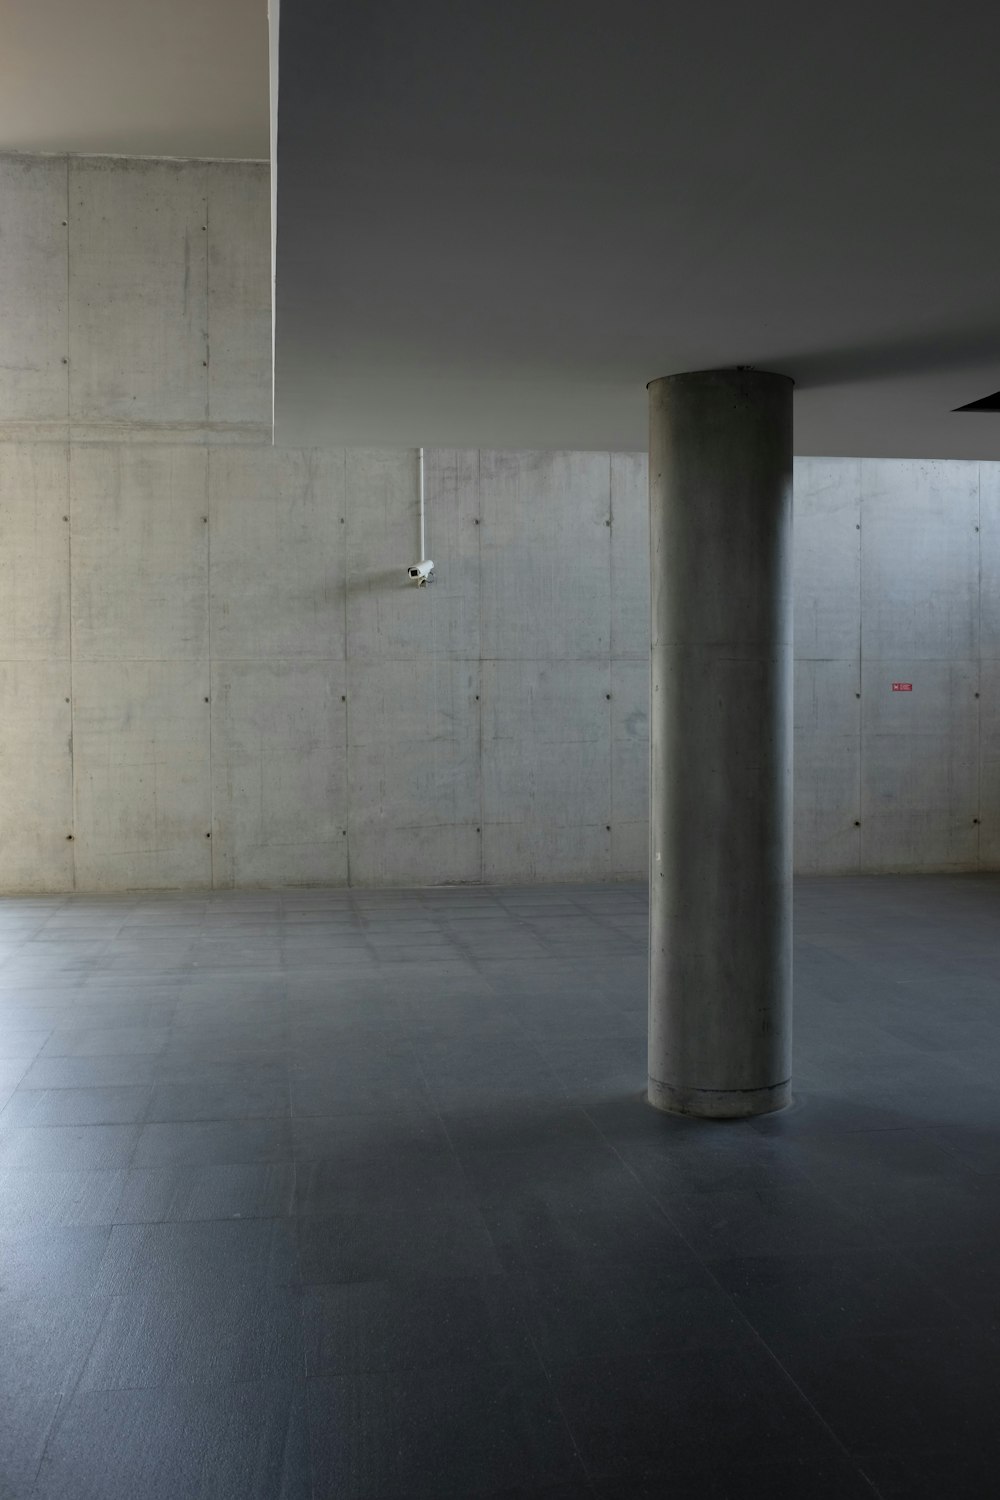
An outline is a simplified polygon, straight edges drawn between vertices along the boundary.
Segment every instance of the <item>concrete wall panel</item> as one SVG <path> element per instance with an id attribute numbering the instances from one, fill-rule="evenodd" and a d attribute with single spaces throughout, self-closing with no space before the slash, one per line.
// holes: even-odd
<path id="1" fill-rule="evenodd" d="M 861 843 L 860 668 L 858 660 L 804 660 L 796 661 L 794 695 L 794 831 L 796 868 L 805 872 L 851 871 L 859 868 Z"/>
<path id="2" fill-rule="evenodd" d="M 611 876 L 616 879 L 635 880 L 647 880 L 649 868 L 649 819 L 642 821 L 615 821 L 612 826 L 611 843 Z"/>
<path id="3" fill-rule="evenodd" d="M 52 424 L 64 430 L 68 412 L 67 251 L 67 159 L 52 157 L 2 156 L 0 160 L 0 203 L 3 209 L 0 248 L 0 432 L 16 435 L 20 424 Z"/>
<path id="4" fill-rule="evenodd" d="M 612 536 L 611 572 L 612 605 L 611 620 L 611 652 L 615 658 L 634 657 L 648 662 L 650 650 L 649 500 L 648 495 L 648 460 L 645 454 L 612 454 L 611 459 L 611 486 Z"/>
<path id="5" fill-rule="evenodd" d="M 488 659 L 599 658 L 609 656 L 611 627 L 610 458 L 607 453 L 481 453 L 482 653 Z"/>
<path id="6" fill-rule="evenodd" d="M 482 836 L 477 826 L 466 824 L 417 827 L 401 826 L 394 830 L 383 823 L 354 829 L 350 835 L 350 883 L 360 887 L 397 887 L 476 883 L 482 880 Z"/>
<path id="7" fill-rule="evenodd" d="M 72 576 L 73 650 L 77 660 L 200 660 L 208 657 L 208 452 L 203 448 L 151 445 L 73 445 L 71 456 Z"/>
<path id="8" fill-rule="evenodd" d="M 483 879 L 488 883 L 503 884 L 529 882 L 573 881 L 590 881 L 611 878 L 611 833 L 601 824 L 578 823 L 564 825 L 529 822 L 486 823 L 483 827 Z"/>
<path id="9" fill-rule="evenodd" d="M 615 819 L 648 821 L 649 777 L 649 715 L 650 669 L 647 661 L 615 661 L 611 665 L 612 716 L 612 811 Z"/>
<path id="10" fill-rule="evenodd" d="M 978 861 L 979 771 L 979 663 L 904 659 L 866 660 L 863 667 L 861 856 L 863 869 L 874 871 L 973 869 Z M 912 682 L 913 692 L 892 692 L 892 681 Z"/>
<path id="11" fill-rule="evenodd" d="M 980 653 L 985 662 L 1000 659 L 1000 463 L 979 464 L 980 479 Z"/>
<path id="12" fill-rule="evenodd" d="M 425 504 L 427 553 L 436 565 L 433 583 L 415 588 L 406 577 L 407 566 L 419 559 L 419 515 L 417 455 L 411 449 L 392 452 L 347 451 L 347 536 L 350 585 L 347 608 L 348 654 L 355 658 L 402 660 L 447 657 L 461 659 L 480 655 L 479 545 L 479 454 L 469 450 L 428 450 L 425 456 Z"/>
<path id="13" fill-rule="evenodd" d="M 349 661 L 348 670 L 349 843 L 352 880 L 359 884 L 432 883 L 481 879 L 480 706 L 476 696 L 481 693 L 479 662 L 436 659 L 415 670 L 412 661 Z"/>
<path id="14" fill-rule="evenodd" d="M 794 478 L 794 543 L 793 566 L 794 592 L 794 643 L 796 658 L 819 659 L 858 659 L 860 652 L 861 502 L 860 459 L 805 459 L 796 460 Z"/>
<path id="15" fill-rule="evenodd" d="M 25 662 L 0 661 L 0 890 L 15 893 L 68 890 L 73 886 L 73 812 L 70 687 L 70 661 Z"/>
<path id="16" fill-rule="evenodd" d="M 863 459 L 861 466 L 862 502 L 862 595 L 863 643 L 865 656 L 885 660 L 898 655 L 924 659 L 969 660 L 978 653 L 979 579 L 979 463 L 960 461 L 901 461 Z"/>
<path id="17" fill-rule="evenodd" d="M 980 669 L 980 717 L 979 860 L 983 868 L 995 870 L 1000 869 L 1000 657 L 982 661 Z"/>
<path id="18" fill-rule="evenodd" d="M 241 448 L 213 448 L 209 454 L 211 631 L 213 655 L 227 659 L 246 658 L 343 657 L 345 617 L 344 462 L 342 451 Z"/>
<path id="19" fill-rule="evenodd" d="M 81 891 L 194 887 L 211 885 L 211 797 L 209 763 L 209 672 L 207 662 L 78 662 L 73 668 L 73 698 L 76 885 Z"/>
<path id="20" fill-rule="evenodd" d="M 484 871 L 486 879 L 511 879 L 518 859 L 525 878 L 538 878 L 540 871 L 551 868 L 551 878 L 582 878 L 585 867 L 597 878 L 610 872 L 611 794 L 610 757 L 611 729 L 611 673 L 608 661 L 485 661 L 483 665 L 483 787 Z"/>
<path id="21" fill-rule="evenodd" d="M 68 452 L 66 444 L 0 443 L 0 660 L 49 660 L 69 657 L 69 555 Z"/>
<path id="22" fill-rule="evenodd" d="M 618 877 L 645 878 L 648 869 L 649 805 L 649 702 L 650 669 L 648 660 L 613 661 L 611 665 L 612 714 L 611 773 L 612 873 Z"/>
<path id="23" fill-rule="evenodd" d="M 272 413 L 270 211 L 269 168 L 265 163 L 215 162 L 204 166 L 208 203 L 208 415 L 212 430 L 231 425 L 239 432 L 270 439 Z"/>
<path id="24" fill-rule="evenodd" d="M 69 239 L 70 414 L 76 437 L 183 436 L 204 428 L 208 413 L 208 279 L 206 178 L 202 169 L 189 163 L 110 158 L 70 159 Z"/>
<path id="25" fill-rule="evenodd" d="M 213 662 L 212 708 L 213 866 L 216 886 L 312 883 L 344 884 L 347 877 L 346 711 L 344 663 L 336 660 L 220 661 Z"/>

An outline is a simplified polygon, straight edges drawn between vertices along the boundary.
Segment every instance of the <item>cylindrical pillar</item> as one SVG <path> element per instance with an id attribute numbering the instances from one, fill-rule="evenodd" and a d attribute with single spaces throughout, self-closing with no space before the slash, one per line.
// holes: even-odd
<path id="1" fill-rule="evenodd" d="M 649 1101 L 662 1110 L 713 1118 L 736 1118 L 780 1109 L 790 1101 L 791 981 L 791 621 L 792 379 L 748 368 L 673 375 L 652 382 L 649 470 L 652 586 Z"/>

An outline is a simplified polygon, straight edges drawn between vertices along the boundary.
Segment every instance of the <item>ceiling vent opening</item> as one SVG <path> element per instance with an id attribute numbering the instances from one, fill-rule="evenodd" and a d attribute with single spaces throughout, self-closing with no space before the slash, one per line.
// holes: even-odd
<path id="1" fill-rule="evenodd" d="M 1000 412 L 1000 391 L 955 409 L 956 412 Z"/>

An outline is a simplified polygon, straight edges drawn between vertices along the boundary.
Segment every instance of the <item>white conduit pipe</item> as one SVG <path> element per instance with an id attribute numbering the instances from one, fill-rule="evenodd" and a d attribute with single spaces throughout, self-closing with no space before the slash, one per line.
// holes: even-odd
<path id="1" fill-rule="evenodd" d="M 418 477 L 420 548 L 420 557 L 418 562 L 407 569 L 407 575 L 411 583 L 421 588 L 433 579 L 434 565 L 426 554 L 425 499 L 425 452 L 422 446 L 418 451 Z"/>

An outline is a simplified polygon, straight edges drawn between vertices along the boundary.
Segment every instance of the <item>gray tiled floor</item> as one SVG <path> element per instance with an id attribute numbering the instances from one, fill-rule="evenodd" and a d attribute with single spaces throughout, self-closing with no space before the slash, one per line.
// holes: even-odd
<path id="1" fill-rule="evenodd" d="M 1000 1362 L 1000 880 L 981 878 L 801 882 L 797 910 L 796 1105 L 752 1124 L 703 1125 L 657 1116 L 644 1104 L 645 895 L 638 887 L 275 892 L 0 901 L 0 1497 L 76 1500 L 413 1500 L 704 1497 L 951 1499 L 992 1495 L 1000 1449 L 992 1413 Z"/>

